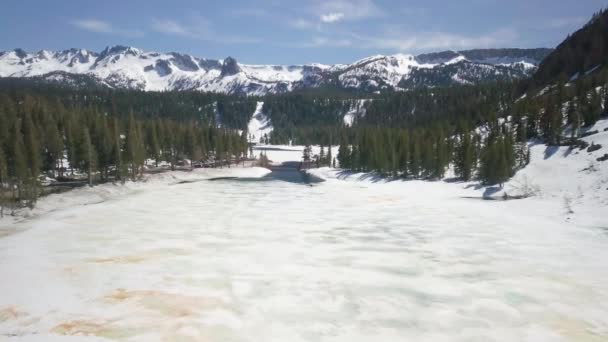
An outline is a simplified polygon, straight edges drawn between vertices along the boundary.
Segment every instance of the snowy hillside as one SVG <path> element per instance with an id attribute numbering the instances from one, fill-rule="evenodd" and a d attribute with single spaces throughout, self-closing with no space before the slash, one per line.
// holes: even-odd
<path id="1" fill-rule="evenodd" d="M 351 108 L 348 112 L 346 112 L 343 118 L 343 121 L 346 126 L 352 126 L 355 121 L 359 118 L 364 116 L 366 112 L 366 108 L 365 105 L 368 100 L 358 100 Z"/>
<path id="2" fill-rule="evenodd" d="M 505 186 L 504 190 L 510 195 L 526 195 L 526 192 L 532 192 L 535 196 L 551 201 L 568 219 L 594 226 L 605 225 L 608 217 L 608 119 L 603 119 L 584 131 L 589 132 L 599 132 L 580 139 L 590 144 L 596 144 L 602 147 L 590 152 L 588 148 L 582 149 L 565 146 L 547 146 L 543 144 L 533 144 L 530 149 L 531 153 L 531 163 L 515 175 Z"/>
<path id="3" fill-rule="evenodd" d="M 442 74 L 445 68 L 469 69 L 473 66 L 481 66 L 489 72 L 473 75 L 477 81 L 486 79 L 524 77 L 534 71 L 542 56 L 535 52 L 525 56 L 526 50 L 520 50 L 517 56 L 508 51 L 496 50 L 486 58 L 478 58 L 478 54 L 468 59 L 466 52 L 446 52 L 416 56 L 401 54 L 390 56 L 373 56 L 348 64 L 329 65 L 315 64 L 285 66 L 279 65 L 251 65 L 238 63 L 236 59 L 229 57 L 223 60 L 207 59 L 173 52 L 165 53 L 151 52 L 125 46 L 112 46 L 98 52 L 81 49 L 72 49 L 61 51 L 42 51 L 31 53 L 18 49 L 0 52 L 0 77 L 39 77 L 55 83 L 73 82 L 68 75 L 88 75 L 96 82 L 104 86 L 152 91 L 175 90 L 195 90 L 233 94 L 263 95 L 270 93 L 283 93 L 297 89 L 318 87 L 323 85 L 349 89 L 372 91 L 387 89 L 399 89 L 399 85 L 414 77 L 421 72 Z M 459 81 L 455 78 L 454 83 L 468 83 Z M 435 86 L 431 81 L 427 86 Z"/>
<path id="4" fill-rule="evenodd" d="M 272 131 L 273 127 L 268 116 L 263 112 L 263 108 L 264 102 L 258 101 L 256 107 L 256 108 L 248 125 L 247 132 L 248 130 L 249 140 L 251 142 L 260 143 L 262 139 L 268 137 Z"/>

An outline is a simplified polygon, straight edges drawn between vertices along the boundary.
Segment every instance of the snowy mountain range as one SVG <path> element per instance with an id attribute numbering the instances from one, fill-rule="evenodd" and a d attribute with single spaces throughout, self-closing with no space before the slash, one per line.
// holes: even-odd
<path id="1" fill-rule="evenodd" d="M 153 91 L 176 90 L 194 90 L 232 94 L 262 95 L 323 86 L 364 91 L 396 90 L 409 89 L 419 86 L 435 86 L 472 83 L 490 80 L 527 77 L 535 71 L 540 61 L 552 51 L 548 49 L 492 49 L 488 50 L 448 51 L 415 56 L 405 54 L 372 56 L 349 64 L 326 65 L 322 64 L 292 65 L 255 65 L 241 64 L 231 57 L 221 60 L 207 59 L 174 52 L 166 53 L 150 52 L 127 46 L 112 46 L 98 52 L 81 49 L 54 51 L 43 50 L 32 54 L 21 49 L 0 52 L 0 77 L 32 77 L 40 80 L 77 86 L 92 83 L 109 87 Z"/>

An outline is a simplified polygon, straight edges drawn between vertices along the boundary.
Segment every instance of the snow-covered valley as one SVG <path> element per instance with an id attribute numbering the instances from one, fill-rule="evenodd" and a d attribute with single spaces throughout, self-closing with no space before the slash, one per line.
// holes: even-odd
<path id="1" fill-rule="evenodd" d="M 327 168 L 309 171 L 327 181 L 310 185 L 263 178 L 269 171 L 259 168 L 206 169 L 149 176 L 146 182 L 130 183 L 122 186 L 107 184 L 43 198 L 31 216 L 18 222 L 0 221 L 4 232 L 0 242 L 0 272 L 5 276 L 0 284 L 0 336 L 7 341 L 253 341 L 367 341 L 373 338 L 385 341 L 607 341 L 608 333 L 608 232 L 606 167 L 597 163 L 593 172 L 584 170 L 598 154 L 568 153 L 562 147 L 548 154 L 541 145 L 533 147 L 532 163 L 504 187 L 510 192 L 527 176 L 539 189 L 539 195 L 522 200 L 502 201 L 480 201 L 483 190 L 464 183 L 380 180 L 370 175 L 347 174 Z M 281 161 L 298 158 L 302 152 L 296 147 L 267 151 L 269 158 Z M 584 139 L 604 143 L 608 131 Z M 210 181 L 213 177 L 244 177 L 248 180 L 225 179 Z M 539 184 L 539 174 L 552 174 Z M 577 187 L 585 195 L 577 198 Z"/>

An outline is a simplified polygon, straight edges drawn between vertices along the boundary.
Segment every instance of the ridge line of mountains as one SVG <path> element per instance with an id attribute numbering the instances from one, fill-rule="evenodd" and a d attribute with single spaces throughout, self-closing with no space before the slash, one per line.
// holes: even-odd
<path id="1" fill-rule="evenodd" d="M 132 47 L 118 45 L 106 48 L 99 53 L 83 49 L 71 49 L 60 51 L 43 50 L 33 53 L 18 49 L 0 52 L 0 78 L 27 78 L 79 88 L 87 88 L 92 86 L 150 91 L 192 90 L 239 95 L 260 95 L 286 93 L 297 90 L 325 87 L 352 91 L 373 92 L 403 90 L 425 87 L 445 86 L 527 78 L 533 74 L 542 60 L 554 50 L 546 48 L 526 49 L 481 49 L 457 51 L 447 51 L 414 55 L 399 54 L 386 56 L 376 55 L 348 64 L 327 65 L 314 63 L 301 65 L 254 65 L 238 63 L 236 59 L 229 57 L 222 60 L 207 59 L 174 52 L 162 53 L 145 51 Z"/>

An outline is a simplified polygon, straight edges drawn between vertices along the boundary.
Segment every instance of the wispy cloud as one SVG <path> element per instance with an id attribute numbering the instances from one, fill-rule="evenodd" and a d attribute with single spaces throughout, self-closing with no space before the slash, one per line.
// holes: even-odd
<path id="1" fill-rule="evenodd" d="M 314 37 L 313 39 L 307 42 L 300 43 L 293 45 L 290 47 L 303 48 L 310 48 L 339 47 L 349 47 L 352 45 L 352 41 L 350 39 L 340 38 L 315 37 Z"/>
<path id="2" fill-rule="evenodd" d="M 259 42 L 259 40 L 252 37 L 231 35 L 218 32 L 214 29 L 211 22 L 199 14 L 194 14 L 183 20 L 179 21 L 171 19 L 163 19 L 153 18 L 151 25 L 151 29 L 157 32 L 164 34 L 184 37 L 211 42 L 229 44 L 249 44 Z"/>
<path id="3" fill-rule="evenodd" d="M 321 28 L 321 26 L 319 22 L 302 18 L 295 18 L 297 19 L 289 20 L 287 22 L 288 26 L 298 29 L 303 30 L 315 30 L 319 31 Z"/>
<path id="4" fill-rule="evenodd" d="M 96 19 L 81 19 L 72 21 L 72 25 L 84 30 L 97 33 L 110 34 L 125 36 L 130 37 L 139 37 L 144 35 L 144 31 L 118 28 L 108 22 Z"/>
<path id="5" fill-rule="evenodd" d="M 400 52 L 418 53 L 426 51 L 449 50 L 458 50 L 472 48 L 482 48 L 503 47 L 516 42 L 518 35 L 516 31 L 507 28 L 482 35 L 464 35 L 441 31 L 425 32 L 413 32 L 398 34 L 390 32 L 386 32 L 376 35 L 364 35 L 353 33 L 341 35 L 334 35 L 333 37 L 321 36 L 314 37 L 310 41 L 289 45 L 289 47 L 306 48 L 325 48 L 329 47 L 338 48 L 338 47 L 347 48 L 385 50 Z"/>
<path id="6" fill-rule="evenodd" d="M 578 28 L 589 19 L 581 16 L 574 16 L 572 17 L 568 17 L 554 18 L 549 20 L 544 24 L 544 28 L 550 29 L 573 28 Z"/>
<path id="7" fill-rule="evenodd" d="M 156 31 L 161 33 L 177 35 L 184 36 L 189 36 L 193 34 L 187 29 L 180 24 L 172 20 L 152 19 L 152 28 Z"/>
<path id="8" fill-rule="evenodd" d="M 378 36 L 373 36 L 352 35 L 358 40 L 357 46 L 366 48 L 385 49 L 403 51 L 409 51 L 414 50 L 418 51 L 438 49 L 454 49 L 481 48 L 488 48 L 507 45 L 515 42 L 518 36 L 517 32 L 512 29 L 507 28 L 482 35 L 464 35 L 441 31 L 425 32 L 403 32 L 398 35 L 394 34 L 389 34 Z"/>
<path id="9" fill-rule="evenodd" d="M 320 20 L 324 23 L 332 23 L 337 22 L 343 19 L 344 17 L 344 13 L 340 12 L 335 12 L 337 13 L 331 13 L 325 14 L 320 16 Z"/>
<path id="10" fill-rule="evenodd" d="M 267 17 L 271 15 L 271 11 L 264 8 L 258 7 L 239 7 L 237 8 L 231 8 L 225 12 L 225 15 L 229 17 L 235 17 L 256 18 L 262 18 Z"/>

